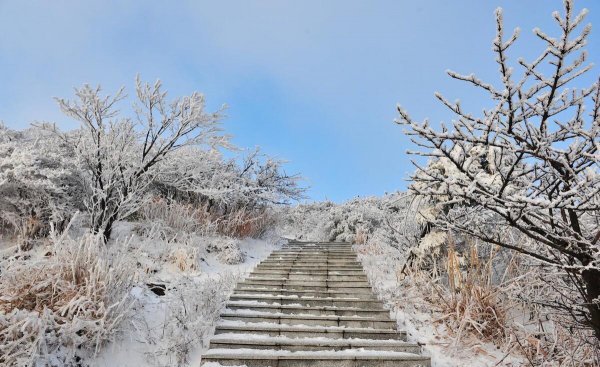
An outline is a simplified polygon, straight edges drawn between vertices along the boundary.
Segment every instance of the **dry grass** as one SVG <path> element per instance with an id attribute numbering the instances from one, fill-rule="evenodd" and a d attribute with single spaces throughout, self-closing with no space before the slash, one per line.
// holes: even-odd
<path id="1" fill-rule="evenodd" d="M 6 259 L 0 265 L 1 273 L 0 286 L 0 365 L 13 366 L 33 365 L 53 355 L 66 366 L 81 356 L 77 354 L 87 351 L 97 352 L 100 346 L 111 339 L 121 322 L 128 315 L 129 293 L 132 286 L 132 268 L 118 252 L 127 247 L 119 243 L 116 251 L 109 251 L 98 236 L 86 236 L 77 241 L 70 238 L 53 236 L 54 248 L 44 257 L 36 260 L 23 257 Z"/>
<path id="2" fill-rule="evenodd" d="M 508 354 L 521 354 L 529 366 L 597 366 L 600 361 L 600 351 L 591 331 L 571 328 L 556 313 L 533 302 L 526 302 L 522 300 L 539 298 L 549 291 L 538 278 L 539 267 L 528 266 L 519 254 L 513 253 L 506 260 L 499 257 L 499 248 L 491 246 L 480 252 L 477 242 L 468 240 L 461 254 L 456 248 L 450 236 L 445 254 L 426 261 L 429 266 L 423 267 L 423 261 L 396 273 L 400 283 L 405 284 L 422 297 L 434 311 L 434 324 L 444 324 L 454 349 L 475 347 L 483 342 L 491 342 Z M 501 274 L 494 274 L 494 264 L 500 264 Z"/>
<path id="3" fill-rule="evenodd" d="M 15 240 L 19 243 L 19 247 L 23 250 L 27 250 L 31 248 L 34 240 L 47 236 L 50 229 L 50 224 L 40 219 L 34 215 L 29 215 L 25 217 L 21 217 L 13 213 L 6 212 L 0 215 L 0 235 Z"/>
<path id="4" fill-rule="evenodd" d="M 446 262 L 446 272 L 448 280 L 449 294 L 440 290 L 439 294 L 442 302 L 440 303 L 441 311 L 449 323 L 456 332 L 456 343 L 458 343 L 465 332 L 476 333 L 482 340 L 498 343 L 502 343 L 507 334 L 507 304 L 500 299 L 501 289 L 492 283 L 492 263 L 494 259 L 494 252 L 482 263 L 475 243 L 471 243 L 469 247 L 468 263 L 461 270 L 461 261 L 453 243 L 449 243 Z"/>
<path id="5" fill-rule="evenodd" d="M 268 209 L 249 209 L 244 207 L 232 210 L 224 215 L 212 212 L 207 204 L 194 205 L 168 201 L 161 198 L 154 198 L 141 208 L 140 213 L 146 219 L 152 222 L 161 222 L 178 232 L 196 233 L 205 235 L 218 234 L 238 238 L 250 237 L 255 238 L 261 237 L 270 228 L 275 224 L 275 218 Z"/>
<path id="6" fill-rule="evenodd" d="M 369 239 L 368 232 L 368 231 L 361 227 L 357 228 L 356 233 L 354 237 L 353 243 L 359 245 L 365 245 L 367 244 Z"/>
<path id="7" fill-rule="evenodd" d="M 397 272 L 398 278 L 410 278 L 409 284 L 413 285 L 436 312 L 434 323 L 444 323 L 453 337 L 453 346 L 464 344 L 464 339 L 473 338 L 499 345 L 503 345 L 509 332 L 509 320 L 507 316 L 510 305 L 502 295 L 502 289 L 487 282 L 486 275 L 471 270 L 466 271 L 459 266 L 459 260 L 453 251 L 449 251 L 447 260 L 442 265 L 434 264 L 434 269 L 426 271 L 415 267 L 404 268 L 402 272 Z"/>
<path id="8" fill-rule="evenodd" d="M 198 270 L 198 250 L 196 247 L 188 246 L 179 246 L 181 247 L 176 247 L 171 250 L 168 257 L 168 261 L 176 266 L 180 271 L 185 272 L 193 272 Z"/>
<path id="9" fill-rule="evenodd" d="M 209 232 L 213 230 L 215 226 L 211 226 L 212 222 L 210 214 L 206 205 L 194 206 L 190 204 L 182 204 L 175 202 L 169 202 L 163 198 L 155 197 L 140 208 L 140 213 L 144 218 L 153 223 L 160 222 L 178 232 Z"/>
<path id="10" fill-rule="evenodd" d="M 240 208 L 226 215 L 216 218 L 218 233 L 227 236 L 238 238 L 244 238 L 249 237 L 254 238 L 258 238 L 265 234 L 266 231 L 274 225 L 275 219 L 268 210 L 264 209 L 258 210 L 252 210 L 245 208 Z"/>

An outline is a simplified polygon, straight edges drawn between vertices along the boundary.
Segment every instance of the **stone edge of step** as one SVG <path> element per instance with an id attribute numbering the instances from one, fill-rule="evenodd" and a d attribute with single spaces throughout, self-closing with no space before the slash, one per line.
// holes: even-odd
<path id="1" fill-rule="evenodd" d="M 220 317 L 234 317 L 257 318 L 274 319 L 311 320 L 343 321 L 354 321 L 377 322 L 385 322 L 396 323 L 396 321 L 391 319 L 370 317 L 350 316 L 324 315 L 298 314 L 284 314 L 274 313 L 270 316 L 268 312 L 256 314 L 252 313 L 234 312 L 226 312 L 221 313 Z"/>
<path id="2" fill-rule="evenodd" d="M 321 351 L 312 352 L 308 351 L 289 352 L 285 351 L 270 350 L 266 354 L 264 350 L 248 349 L 209 349 L 203 357 L 203 360 L 225 359 L 236 360 L 386 360 L 409 361 L 429 361 L 430 357 L 408 352 L 396 352 L 364 350 L 356 351 L 352 353 L 345 351 L 341 352 Z"/>

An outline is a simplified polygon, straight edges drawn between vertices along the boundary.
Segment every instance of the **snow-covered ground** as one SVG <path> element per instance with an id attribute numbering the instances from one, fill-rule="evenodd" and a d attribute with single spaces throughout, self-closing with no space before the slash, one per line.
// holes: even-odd
<path id="1" fill-rule="evenodd" d="M 164 239 L 158 230 L 147 231 L 148 223 L 119 222 L 115 230 L 114 237 L 106 246 L 108 255 L 100 260 L 86 255 L 84 261 L 71 261 L 82 257 L 76 253 L 89 253 L 88 248 L 98 248 L 99 242 L 85 240 L 79 228 L 71 228 L 65 240 L 45 240 L 25 253 L 19 252 L 13 242 L 5 239 L 2 243 L 0 269 L 3 287 L 33 283 L 39 287 L 45 276 L 52 282 L 63 282 L 62 278 L 49 270 L 61 266 L 61 261 L 66 261 L 65 270 L 77 266 L 96 267 L 95 261 L 106 261 L 111 264 L 110 258 L 117 258 L 122 267 L 108 271 L 127 275 L 128 282 L 112 283 L 116 288 L 129 289 L 118 304 L 123 306 L 114 327 L 107 328 L 107 333 L 100 334 L 100 329 L 94 326 L 83 328 L 75 321 L 60 328 L 36 312 L 21 316 L 9 314 L 0 318 L 0 348 L 4 350 L 15 343 L 14 329 L 3 322 L 28 322 L 55 329 L 61 339 L 55 339 L 51 334 L 41 335 L 29 341 L 23 338 L 19 345 L 27 353 L 11 361 L 8 365 L 38 365 L 59 366 L 74 365 L 115 367 L 140 366 L 196 366 L 214 330 L 214 326 L 234 286 L 259 262 L 280 246 L 283 240 L 273 233 L 258 239 L 236 239 L 219 235 L 200 235 L 192 233 L 179 233 L 179 239 Z M 100 339 L 97 350 L 82 350 L 72 346 L 77 344 L 70 335 L 78 330 L 93 331 Z M 95 286 L 83 286 L 84 292 L 102 292 L 102 283 Z M 1 295 L 6 303 L 23 296 L 14 293 Z M 102 299 L 81 296 L 77 302 L 98 302 Z M 101 323 L 113 322 L 112 316 Z"/>
<path id="2" fill-rule="evenodd" d="M 377 296 L 383 301 L 397 321 L 399 329 L 407 331 L 409 341 L 422 344 L 425 355 L 431 356 L 433 367 L 470 366 L 521 366 L 529 363 L 514 343 L 494 343 L 478 337 L 477 333 L 453 329 L 447 313 L 439 311 L 441 299 L 427 281 L 434 281 L 428 277 L 408 276 L 401 271 L 409 253 L 400 245 L 404 234 L 389 228 L 389 223 L 397 225 L 402 213 L 397 194 L 380 199 L 375 198 L 357 199 L 344 204 L 319 203 L 283 210 L 279 222 L 260 239 L 236 239 L 220 235 L 181 231 L 172 233 L 162 224 L 146 222 L 119 222 L 110 243 L 106 247 L 110 259 L 119 258 L 118 264 L 128 265 L 118 271 L 133 277 L 127 300 L 131 307 L 113 333 L 103 335 L 98 351 L 76 352 L 81 359 L 69 365 L 108 367 L 145 366 L 196 366 L 205 351 L 224 306 L 236 283 L 245 277 L 251 269 L 289 238 L 309 238 L 313 240 L 347 240 L 355 242 L 354 247 Z M 0 255 L 6 260 L 0 264 L 0 269 L 20 263 L 31 267 L 30 271 L 48 271 L 47 262 L 54 267 L 52 257 L 60 258 L 60 248 L 66 255 L 78 252 L 78 240 L 69 241 L 49 240 L 24 253 L 17 253 L 13 244 L 4 241 Z M 66 357 L 73 356 L 73 351 L 57 348 L 46 360 L 53 366 L 61 366 Z M 84 233 L 76 224 L 68 233 L 76 239 Z M 545 361 L 542 366 L 559 366 L 551 361 Z M 30 319 L 40 322 L 38 315 Z M 5 282 L 13 279 L 4 277 Z"/>
<path id="3" fill-rule="evenodd" d="M 225 264 L 220 257 L 221 251 L 210 244 L 231 240 L 217 237 L 198 237 L 194 239 L 195 245 L 193 259 L 177 259 L 171 256 L 155 269 L 156 273 L 146 279 L 146 283 L 165 285 L 165 295 L 158 295 L 151 291 L 149 287 L 135 287 L 134 292 L 136 301 L 134 307 L 134 317 L 115 341 L 107 345 L 90 364 L 97 367 L 142 366 L 165 366 L 196 365 L 207 346 L 207 342 L 212 335 L 216 321 L 236 283 L 245 277 L 254 266 L 281 245 L 281 239 L 273 235 L 264 239 L 245 239 L 237 242 L 244 261 L 238 264 Z M 144 244 L 143 260 L 155 259 L 163 244 L 146 240 Z M 183 264 L 187 261 L 193 261 L 195 265 L 191 269 Z"/>

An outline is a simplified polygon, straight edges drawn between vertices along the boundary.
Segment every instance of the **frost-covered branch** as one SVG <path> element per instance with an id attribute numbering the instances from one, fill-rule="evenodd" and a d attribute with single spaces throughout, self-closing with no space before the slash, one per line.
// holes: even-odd
<path id="1" fill-rule="evenodd" d="M 527 255 L 543 263 L 557 265 L 571 276 L 581 293 L 581 305 L 587 312 L 577 320 L 594 330 L 600 340 L 600 247 L 597 242 L 598 234 L 597 223 L 600 216 L 600 159 L 599 82 L 582 89 L 572 84 L 591 69 L 584 48 L 591 28 L 589 24 L 578 31 L 588 11 L 574 15 L 572 0 L 566 0 L 564 16 L 554 14 L 562 33 L 556 38 L 537 29 L 533 32 L 547 45 L 532 63 L 521 60 L 517 64 L 523 68 L 522 76 L 517 80 L 507 56 L 518 35 L 517 30 L 507 42 L 503 38 L 502 10 L 496 11 L 497 33 L 492 46 L 499 68 L 501 86 L 486 82 L 473 75 L 464 76 L 454 72 L 448 72 L 452 78 L 466 82 L 489 94 L 496 103 L 479 117 L 464 111 L 459 103 L 451 103 L 441 95 L 435 96 L 459 118 L 452 126 L 443 125 L 437 129 L 426 122 L 415 122 L 400 106 L 398 123 L 407 127 L 407 133 L 422 150 L 417 154 L 430 157 L 428 165 L 417 166 L 417 171 L 412 177 L 411 192 L 432 199 L 436 205 L 451 209 L 436 216 L 436 225 L 464 233 Z M 505 227 L 515 229 L 533 241 L 521 245 L 508 242 L 498 235 Z M 587 114 L 585 104 L 591 100 L 593 106 Z M 530 243 L 543 245 L 534 249 L 526 247 Z"/>

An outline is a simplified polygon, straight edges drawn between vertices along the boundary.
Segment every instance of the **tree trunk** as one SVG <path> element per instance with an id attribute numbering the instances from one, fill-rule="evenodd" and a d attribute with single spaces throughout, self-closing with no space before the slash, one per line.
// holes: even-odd
<path id="1" fill-rule="evenodd" d="M 590 314 L 590 326 L 594 331 L 596 338 L 600 341 L 600 270 L 596 269 L 587 269 L 582 272 L 582 277 L 586 287 L 586 294 L 585 294 L 587 306 Z"/>
<path id="2" fill-rule="evenodd" d="M 113 211 L 108 218 L 105 225 L 103 232 L 104 242 L 107 243 L 110 238 L 113 228 L 114 223 L 115 223 L 118 217 L 118 208 L 114 208 Z"/>

